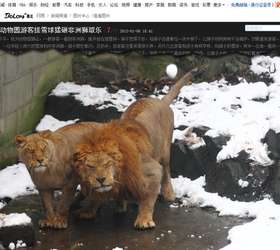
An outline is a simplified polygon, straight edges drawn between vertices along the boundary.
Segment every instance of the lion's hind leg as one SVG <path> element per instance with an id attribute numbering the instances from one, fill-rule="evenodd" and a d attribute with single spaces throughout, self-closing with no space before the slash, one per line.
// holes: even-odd
<path id="1" fill-rule="evenodd" d="M 161 191 L 163 198 L 167 201 L 174 201 L 176 197 L 171 183 L 170 164 L 170 150 L 171 144 L 167 144 L 169 145 L 165 147 L 165 150 L 162 161 L 161 161 L 163 168 L 163 173 L 161 185 Z M 170 140 L 171 142 L 171 137 Z"/>
<path id="2" fill-rule="evenodd" d="M 159 163 L 152 159 L 148 161 L 143 163 L 142 165 L 147 185 L 147 191 L 145 195 L 140 199 L 138 201 L 138 214 L 134 224 L 135 228 L 140 229 L 146 229 L 153 228 L 155 227 L 155 223 L 153 220 L 154 205 L 160 192 L 160 187 L 162 175 L 162 167 Z"/>
<path id="3" fill-rule="evenodd" d="M 168 168 L 166 164 L 163 168 L 163 173 L 162 184 L 161 191 L 163 198 L 167 201 L 174 201 L 176 197 L 171 183 L 171 178 L 169 169 L 169 165 L 168 163 Z"/>

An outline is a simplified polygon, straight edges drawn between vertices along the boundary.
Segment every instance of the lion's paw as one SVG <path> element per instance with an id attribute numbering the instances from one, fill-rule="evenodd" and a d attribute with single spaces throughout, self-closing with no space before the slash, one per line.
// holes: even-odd
<path id="1" fill-rule="evenodd" d="M 67 217 L 65 216 L 57 216 L 50 218 L 46 218 L 39 221 L 39 227 L 41 228 L 45 228 L 62 229 L 66 229 L 68 226 Z"/>
<path id="2" fill-rule="evenodd" d="M 154 228 L 156 226 L 155 222 L 151 219 L 147 219 L 137 218 L 134 224 L 134 227 L 137 229 L 143 230 L 148 229 Z"/>
<path id="3" fill-rule="evenodd" d="M 64 229 L 68 227 L 67 216 L 56 216 L 54 220 L 53 227 L 53 228 L 60 229 Z"/>
<path id="4" fill-rule="evenodd" d="M 38 223 L 40 228 L 46 228 L 51 226 L 52 222 L 53 221 L 49 218 L 44 219 L 39 220 L 39 222 Z"/>

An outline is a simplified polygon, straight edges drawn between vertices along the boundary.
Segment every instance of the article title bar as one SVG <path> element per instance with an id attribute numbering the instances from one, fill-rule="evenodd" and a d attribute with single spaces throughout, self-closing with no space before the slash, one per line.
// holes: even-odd
<path id="1" fill-rule="evenodd" d="M 227 22 L 280 22 L 280 1 L 255 0 L 232 0 L 228 1 L 222 0 L 165 0 L 157 1 L 153 0 L 147 1 L 130 1 L 124 0 L 106 1 L 90 1 L 48 0 L 41 0 L 36 1 L 32 0 L 0 0 L 0 22 L 17 22 L 21 21 L 28 22 L 125 22 L 194 22 L 214 22 L 218 21 Z"/>

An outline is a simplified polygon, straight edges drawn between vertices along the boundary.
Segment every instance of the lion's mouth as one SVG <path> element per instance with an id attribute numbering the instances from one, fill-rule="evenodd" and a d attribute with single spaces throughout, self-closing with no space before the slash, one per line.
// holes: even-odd
<path id="1" fill-rule="evenodd" d="M 48 168 L 44 165 L 38 165 L 40 166 L 35 166 L 37 167 L 33 168 L 34 172 L 40 173 L 38 172 L 43 172 Z"/>
<path id="2" fill-rule="evenodd" d="M 112 188 L 112 186 L 110 185 L 106 185 L 96 188 L 95 189 L 96 192 L 107 192 L 111 190 Z"/>

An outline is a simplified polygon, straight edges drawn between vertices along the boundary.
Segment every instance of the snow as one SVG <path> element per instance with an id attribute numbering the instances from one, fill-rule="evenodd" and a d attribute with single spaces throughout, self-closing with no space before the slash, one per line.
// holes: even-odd
<path id="1" fill-rule="evenodd" d="M 7 204 L 4 202 L 0 202 L 0 210 Z"/>
<path id="2" fill-rule="evenodd" d="M 24 213 L 12 213 L 7 215 L 5 214 L 1 214 L 0 212 L 0 228 L 4 227 L 8 227 L 20 225 L 27 225 L 31 223 L 31 218 Z"/>
<path id="3" fill-rule="evenodd" d="M 37 124 L 36 131 L 38 131 L 49 130 L 54 131 L 67 125 L 68 125 L 76 123 L 79 119 L 65 121 L 61 121 L 57 119 L 50 115 L 45 115 L 41 120 L 38 125 Z"/>
<path id="4" fill-rule="evenodd" d="M 252 83 L 242 82 L 233 86 L 227 86 L 223 80 L 209 83 L 200 83 L 189 86 L 184 86 L 180 94 L 178 101 L 172 105 L 175 116 L 175 127 L 182 125 L 193 127 L 205 126 L 211 129 L 206 135 L 215 137 L 220 135 L 229 136 L 230 139 L 217 156 L 218 163 L 223 160 L 236 157 L 243 149 L 250 155 L 250 159 L 259 164 L 265 166 L 271 165 L 274 162 L 269 158 L 266 145 L 261 142 L 269 128 L 278 121 L 278 125 L 280 112 L 279 103 L 275 102 L 257 102 L 255 99 L 263 98 L 264 100 L 270 93 L 271 89 L 261 82 Z M 187 106 L 184 102 L 184 97 L 195 104 Z M 181 138 L 180 132 L 175 130 L 174 137 Z M 280 91 L 278 97 L 280 100 Z"/>
<path id="5" fill-rule="evenodd" d="M 249 184 L 249 182 L 247 181 L 245 181 L 241 179 L 238 180 L 238 185 L 243 188 L 247 187 Z"/>
<path id="6" fill-rule="evenodd" d="M 117 247 L 116 247 L 111 250 L 123 250 L 123 248 Z"/>
<path id="7" fill-rule="evenodd" d="M 228 238 L 231 243 L 223 248 L 221 250 L 240 250 L 244 249 L 249 250 L 261 250 L 266 249 L 273 250 L 279 249 L 280 240 L 277 233 L 280 227 L 280 205 L 276 205 L 271 199 L 265 199 L 254 202 L 247 202 L 233 201 L 228 198 L 219 196 L 218 194 L 206 192 L 203 187 L 205 184 L 205 177 L 201 177 L 193 181 L 187 178 L 179 177 L 171 180 L 177 197 L 182 199 L 182 204 L 191 205 L 201 207 L 214 207 L 220 216 L 236 216 L 244 218 L 254 218 L 254 220 L 248 223 L 234 227 L 229 231 Z"/>
<path id="8" fill-rule="evenodd" d="M 37 192 L 29 174 L 24 164 L 20 163 L 10 166 L 9 166 L 4 169 L 0 171 L 0 181 L 1 185 L 0 192 L 0 199 L 6 197 L 13 198 L 11 199 L 24 195 L 28 195 L 32 194 L 37 193 Z M 10 181 L 13 180 L 15 181 Z M 2 205 L 3 207 L 3 202 Z"/>
<path id="9" fill-rule="evenodd" d="M 257 219 L 249 223 L 243 225 L 237 226 L 229 230 L 228 238 L 232 243 L 221 249 L 224 250 L 238 250 L 242 249 L 251 250 L 265 249 L 274 250 L 278 250 L 279 248 L 280 241 L 278 233 L 280 226 L 280 220 L 276 220 L 271 218 L 272 219 Z"/>
<path id="10" fill-rule="evenodd" d="M 257 56 L 257 57 L 252 58 L 252 61 L 250 69 L 257 74 L 267 73 L 268 74 L 272 77 L 275 83 L 279 83 L 280 75 L 279 66 L 280 68 L 280 57 L 261 56 Z"/>
<path id="11" fill-rule="evenodd" d="M 178 72 L 178 68 L 177 67 L 175 64 L 169 64 L 166 68 L 166 74 L 167 74 L 169 78 L 174 79 L 176 76 Z"/>
<path id="12" fill-rule="evenodd" d="M 78 85 L 74 83 L 68 82 L 63 82 L 58 84 L 56 88 L 52 91 L 51 95 L 59 96 L 63 97 L 68 96 L 73 96 L 77 100 L 81 102 L 84 106 L 97 105 L 97 109 L 102 109 L 110 107 L 115 107 L 120 112 L 125 110 L 128 105 L 135 101 L 135 93 L 132 89 L 130 92 L 123 90 L 119 90 L 115 93 L 109 93 L 107 88 L 99 88 L 93 87 L 89 85 Z"/>

